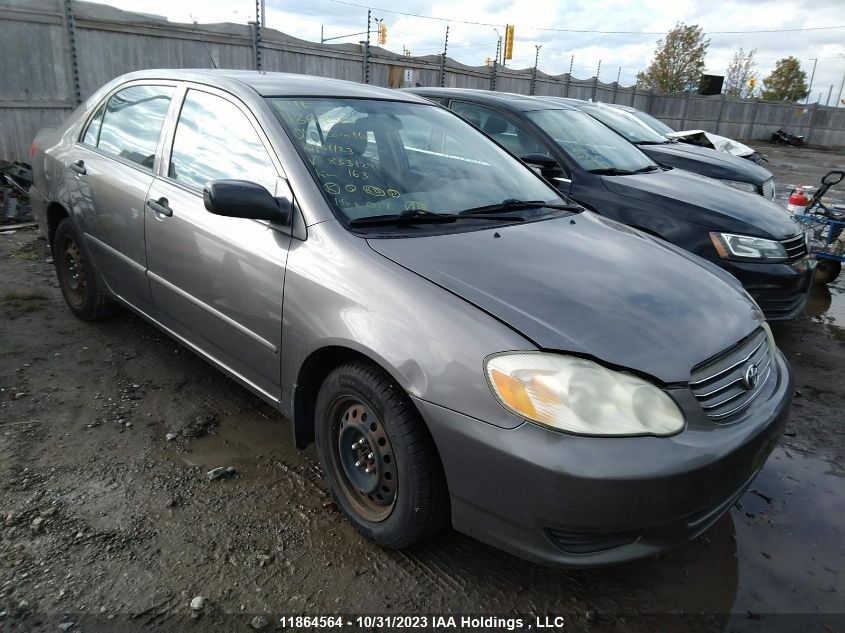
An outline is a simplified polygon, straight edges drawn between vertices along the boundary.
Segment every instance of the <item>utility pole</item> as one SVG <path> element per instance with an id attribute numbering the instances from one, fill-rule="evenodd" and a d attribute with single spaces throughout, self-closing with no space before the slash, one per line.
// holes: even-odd
<path id="1" fill-rule="evenodd" d="M 825 103 L 826 106 L 829 106 L 832 94 L 833 85 L 832 84 L 829 86 L 829 90 L 827 99 Z"/>
<path id="2" fill-rule="evenodd" d="M 818 60 L 818 58 L 813 59 L 814 63 L 812 71 L 808 89 L 808 95 L 805 103 L 809 104 L 809 100 L 811 95 L 814 77 Z"/>
<path id="3" fill-rule="evenodd" d="M 542 47 L 542 45 L 535 45 L 535 60 L 532 75 L 530 90 L 530 95 L 534 95 L 536 86 L 536 79 L 538 68 L 538 63 L 539 51 Z"/>
<path id="4" fill-rule="evenodd" d="M 447 24 L 444 43 L 444 47 L 441 60 L 440 71 L 440 87 L 445 87 L 445 69 L 448 46 L 449 31 L 449 27 Z"/>

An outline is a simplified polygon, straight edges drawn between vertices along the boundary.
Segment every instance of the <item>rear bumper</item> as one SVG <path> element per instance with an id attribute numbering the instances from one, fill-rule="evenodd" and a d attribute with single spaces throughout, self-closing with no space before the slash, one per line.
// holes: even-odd
<path id="1" fill-rule="evenodd" d="M 720 259 L 710 259 L 710 261 L 726 270 L 735 276 L 758 304 L 769 321 L 788 320 L 797 317 L 803 310 L 808 300 L 816 265 L 815 259 L 805 258 L 793 263 L 750 263 L 731 261 Z"/>
<path id="2" fill-rule="evenodd" d="M 695 538 L 713 525 L 745 490 L 774 447 L 787 420 L 792 384 L 786 361 L 778 354 L 778 378 L 771 392 L 736 423 L 719 427 L 700 413 L 687 416 L 687 429 L 673 437 L 593 438 L 561 434 L 527 423 L 514 429 L 502 429 L 424 401 L 415 400 L 433 435 L 445 469 L 452 503 L 452 523 L 457 530 L 532 561 L 557 566 L 578 567 L 612 564 L 648 556 Z M 687 401 L 680 395 L 684 410 L 697 406 L 690 393 Z"/>
<path id="3" fill-rule="evenodd" d="M 43 235 L 47 238 L 48 226 L 46 208 L 46 199 L 34 185 L 29 188 L 30 205 L 33 217 Z"/>

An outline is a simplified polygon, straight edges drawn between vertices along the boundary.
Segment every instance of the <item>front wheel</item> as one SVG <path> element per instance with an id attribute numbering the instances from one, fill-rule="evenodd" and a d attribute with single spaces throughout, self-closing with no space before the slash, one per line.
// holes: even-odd
<path id="1" fill-rule="evenodd" d="M 315 414 L 315 432 L 318 454 L 330 492 L 334 500 L 356 529 L 367 539 L 383 547 L 403 548 L 431 536 L 447 524 L 449 513 L 448 493 L 441 464 L 431 436 L 408 397 L 382 369 L 368 362 L 356 361 L 342 365 L 329 374 L 319 391 Z"/>
<path id="2" fill-rule="evenodd" d="M 833 260 L 819 258 L 814 278 L 814 284 L 819 285 L 825 285 L 833 282 L 838 276 L 841 270 L 841 263 Z"/>

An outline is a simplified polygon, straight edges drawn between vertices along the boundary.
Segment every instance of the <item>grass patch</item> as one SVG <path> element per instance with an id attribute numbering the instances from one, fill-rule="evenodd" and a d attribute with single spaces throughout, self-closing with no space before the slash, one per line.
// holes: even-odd
<path id="1" fill-rule="evenodd" d="M 48 299 L 48 295 L 41 289 L 29 289 L 27 290 L 14 290 L 7 292 L 3 295 L 3 301 L 12 304 L 18 304 L 43 301 Z"/>
<path id="2" fill-rule="evenodd" d="M 19 251 L 14 255 L 21 259 L 29 261 L 35 261 L 38 259 L 38 255 L 31 251 Z"/>

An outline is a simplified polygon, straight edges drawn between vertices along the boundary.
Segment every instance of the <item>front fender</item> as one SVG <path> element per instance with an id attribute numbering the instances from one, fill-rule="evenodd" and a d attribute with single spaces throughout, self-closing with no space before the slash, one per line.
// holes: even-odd
<path id="1" fill-rule="evenodd" d="M 516 427 L 523 421 L 504 410 L 492 396 L 483 372 L 483 359 L 493 352 L 537 349 L 532 343 L 509 327 L 461 298 L 391 261 L 372 250 L 364 239 L 352 235 L 334 220 L 310 226 L 308 240 L 294 243 L 289 255 L 285 281 L 281 377 L 283 413 L 291 416 L 294 391 L 301 368 L 307 359 L 323 348 L 332 347 L 352 350 L 380 364 L 409 395 L 504 428 Z"/>

